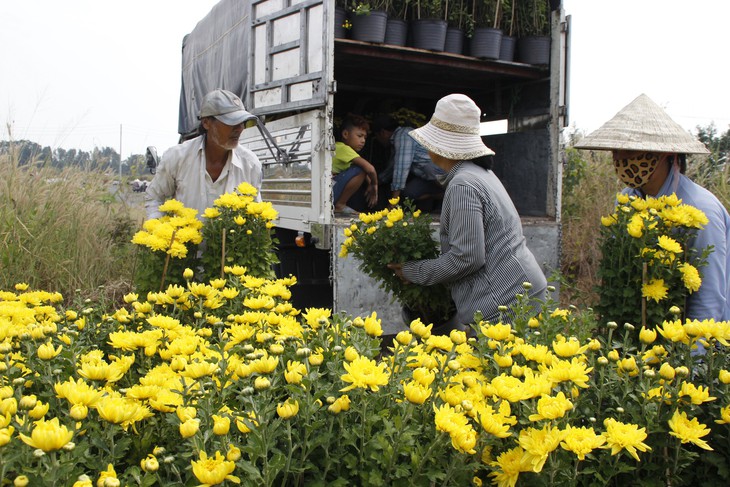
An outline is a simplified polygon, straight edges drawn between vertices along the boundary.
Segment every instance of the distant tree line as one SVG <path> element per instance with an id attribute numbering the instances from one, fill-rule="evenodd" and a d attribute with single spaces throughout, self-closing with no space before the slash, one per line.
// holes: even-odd
<path id="1" fill-rule="evenodd" d="M 75 167 L 83 170 L 119 173 L 120 156 L 112 147 L 94 148 L 91 152 L 74 149 L 67 149 L 59 148 L 53 149 L 49 146 L 43 146 L 28 140 L 20 140 L 16 141 L 0 141 L 0 155 L 10 155 L 21 167 L 32 163 L 44 165 L 60 169 Z M 137 178 L 150 174 L 146 167 L 145 155 L 139 154 L 132 154 L 122 164 L 121 175 Z"/>

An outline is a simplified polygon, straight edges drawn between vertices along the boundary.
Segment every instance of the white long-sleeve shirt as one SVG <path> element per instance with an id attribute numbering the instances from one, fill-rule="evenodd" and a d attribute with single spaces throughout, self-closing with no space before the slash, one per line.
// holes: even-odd
<path id="1" fill-rule="evenodd" d="M 186 207 L 197 209 L 199 218 L 206 209 L 213 206 L 213 202 L 222 194 L 234 191 L 240 183 L 247 182 L 257 189 L 257 200 L 261 201 L 262 166 L 256 155 L 248 149 L 240 145 L 229 153 L 229 157 L 218 179 L 214 182 L 206 170 L 206 161 L 204 148 L 205 134 L 167 149 L 162 157 L 156 173 L 145 194 L 145 206 L 148 219 L 162 217 L 159 206 L 169 199 L 173 198 L 183 203 Z"/>

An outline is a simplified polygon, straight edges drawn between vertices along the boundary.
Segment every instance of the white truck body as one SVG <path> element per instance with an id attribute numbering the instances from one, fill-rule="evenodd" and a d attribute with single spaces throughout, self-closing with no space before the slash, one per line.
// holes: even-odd
<path id="1" fill-rule="evenodd" d="M 334 117 L 357 107 L 374 106 L 383 99 L 399 100 L 417 107 L 429 117 L 439 97 L 458 91 L 473 97 L 485 112 L 485 120 L 508 119 L 509 133 L 485 137 L 486 144 L 496 151 L 494 172 L 500 177 L 520 212 L 528 245 L 548 275 L 559 267 L 561 154 L 561 130 L 567 123 L 567 23 L 561 7 L 551 12 L 552 36 L 550 65 L 542 66 L 478 59 L 464 56 L 334 38 L 334 0 L 221 0 L 184 40 L 179 131 L 182 137 L 196 130 L 199 101 L 211 89 L 224 88 L 240 95 L 247 109 L 264 120 L 276 143 L 290 155 L 289 163 L 277 164 L 259 132 L 247 128 L 240 142 L 256 152 L 264 165 L 263 199 L 274 203 L 279 213 L 278 228 L 305 233 L 314 248 L 303 252 L 291 246 L 282 257 L 282 273 L 296 273 L 302 287 L 313 286 L 300 294 L 299 307 L 329 305 L 336 311 L 360 316 L 376 310 L 386 333 L 392 334 L 403 328 L 400 306 L 357 269 L 356 259 L 337 257 L 348 220 L 334 218 L 331 200 L 331 176 Z"/>

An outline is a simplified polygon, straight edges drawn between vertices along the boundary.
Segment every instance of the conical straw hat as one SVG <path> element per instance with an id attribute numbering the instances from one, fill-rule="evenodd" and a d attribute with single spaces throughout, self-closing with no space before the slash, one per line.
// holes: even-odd
<path id="1" fill-rule="evenodd" d="M 689 154 L 687 153 L 706 154 L 710 153 L 707 148 L 667 115 L 665 111 L 645 94 L 642 94 L 633 101 L 602 126 L 581 140 L 575 147 L 579 149 L 612 150 L 624 150 Z"/>

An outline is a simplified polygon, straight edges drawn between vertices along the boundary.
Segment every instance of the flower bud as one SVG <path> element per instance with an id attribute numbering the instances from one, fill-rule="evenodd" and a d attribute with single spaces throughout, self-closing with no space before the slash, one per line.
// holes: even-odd
<path id="1" fill-rule="evenodd" d="M 271 385 L 271 383 L 269 379 L 265 377 L 261 376 L 258 376 L 254 381 L 254 388 L 259 391 L 269 389 Z"/>
<path id="2" fill-rule="evenodd" d="M 551 293 L 555 292 L 556 289 L 555 286 L 549 285 L 547 287 L 547 291 Z"/>
<path id="3" fill-rule="evenodd" d="M 617 407 L 616 410 L 618 413 L 623 414 L 625 411 L 626 410 L 622 407 Z"/>
<path id="4" fill-rule="evenodd" d="M 672 306 L 669 308 L 669 312 L 675 316 L 680 314 L 681 313 L 681 309 L 678 306 L 674 305 L 676 306 Z"/>
<path id="5" fill-rule="evenodd" d="M 532 289 L 533 285 L 529 282 L 526 281 L 522 283 L 522 285 L 523 289 L 528 290 Z"/>
<path id="6" fill-rule="evenodd" d="M 606 366 L 609 362 L 607 358 L 602 356 L 597 358 L 597 363 L 600 365 Z"/>
<path id="7" fill-rule="evenodd" d="M 657 331 L 653 329 L 648 329 L 642 326 L 639 334 L 639 338 L 642 343 L 649 344 L 653 343 L 656 339 L 657 335 Z"/>
<path id="8" fill-rule="evenodd" d="M 159 468 L 159 463 L 157 459 L 154 455 L 149 454 L 146 458 L 142 459 L 140 463 L 140 466 L 143 471 L 152 473 L 156 472 Z"/>
<path id="9" fill-rule="evenodd" d="M 22 396 L 18 404 L 18 408 L 22 410 L 29 410 L 34 408 L 38 401 L 36 395 L 28 395 L 26 396 Z"/>
<path id="10" fill-rule="evenodd" d="M 721 383 L 726 384 L 730 384 L 730 371 L 728 371 L 724 369 L 721 369 L 719 373 L 719 379 Z"/>
<path id="11" fill-rule="evenodd" d="M 611 321 L 607 323 L 607 327 L 610 329 L 616 329 L 618 328 L 618 324 L 616 322 L 612 321 Z"/>
<path id="12" fill-rule="evenodd" d="M 20 475 L 14 479 L 13 486 L 16 487 L 25 487 L 29 484 L 29 480 L 27 476 L 23 475 Z"/>
<path id="13" fill-rule="evenodd" d="M 685 366 L 680 366 L 675 369 L 677 375 L 681 377 L 685 377 L 689 376 L 689 369 Z"/>
<path id="14" fill-rule="evenodd" d="M 447 365 L 450 370 L 455 371 L 459 370 L 461 368 L 461 364 L 456 360 L 450 360 Z"/>
<path id="15" fill-rule="evenodd" d="M 411 332 L 405 330 L 400 332 L 396 335 L 396 340 L 399 344 L 403 346 L 407 346 L 413 340 L 413 336 Z"/>

